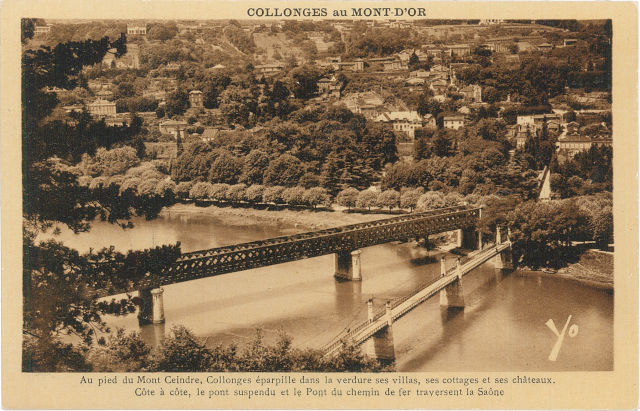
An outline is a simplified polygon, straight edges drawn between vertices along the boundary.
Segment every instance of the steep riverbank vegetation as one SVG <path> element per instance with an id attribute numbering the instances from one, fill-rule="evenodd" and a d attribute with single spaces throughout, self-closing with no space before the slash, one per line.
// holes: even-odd
<path id="1" fill-rule="evenodd" d="M 266 344 L 261 331 L 257 330 L 256 335 L 253 340 L 241 347 L 234 344 L 224 346 L 220 345 L 211 347 L 183 326 L 175 326 L 158 347 L 151 347 L 143 340 L 138 332 L 127 333 L 121 329 L 92 345 L 65 344 L 56 341 L 56 351 L 44 350 L 36 340 L 30 337 L 25 338 L 23 344 L 23 370 L 37 372 L 70 371 L 107 372 L 307 372 L 369 372 L 394 371 L 394 364 L 383 364 L 363 354 L 359 348 L 351 344 L 345 343 L 340 351 L 334 355 L 325 358 L 320 350 L 294 348 L 290 337 L 281 332 L 275 344 Z"/>

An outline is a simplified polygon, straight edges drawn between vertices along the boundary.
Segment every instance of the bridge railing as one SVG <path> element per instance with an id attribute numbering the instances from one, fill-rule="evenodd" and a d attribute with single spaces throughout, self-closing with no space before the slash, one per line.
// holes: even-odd
<path id="1" fill-rule="evenodd" d="M 345 342 L 351 339 L 373 323 L 379 320 L 386 315 L 386 306 L 376 312 L 371 320 L 368 319 L 362 322 L 355 327 L 351 328 L 335 337 L 329 342 L 319 349 L 325 353 L 333 351 Z M 391 310 L 395 309 L 428 287 L 441 280 L 443 276 L 439 275 L 421 284 L 402 297 L 398 297 L 392 300 L 390 306 Z M 482 258 L 483 255 L 490 255 L 496 252 L 495 243 L 485 243 L 482 250 L 476 250 L 461 258 L 461 263 L 464 275 L 464 265 L 472 261 L 477 258 Z M 445 278 L 446 277 L 456 274 L 458 268 L 457 264 L 446 270 Z M 393 319 L 395 320 L 408 312 L 408 310 Z M 509 245 L 503 244 L 504 248 Z M 384 329 L 384 326 L 379 327 Z"/>
<path id="2" fill-rule="evenodd" d="M 220 247 L 184 253 L 180 257 L 179 261 L 216 255 L 234 251 L 249 250 L 253 248 L 298 241 L 312 238 L 316 238 L 343 233 L 348 233 L 364 229 L 396 224 L 421 219 L 428 216 L 441 215 L 461 211 L 468 211 L 479 210 L 479 208 L 469 208 L 465 206 L 453 206 L 451 207 L 441 208 L 418 213 L 407 214 L 400 216 L 349 225 L 297 234 L 277 237 L 234 245 Z"/>

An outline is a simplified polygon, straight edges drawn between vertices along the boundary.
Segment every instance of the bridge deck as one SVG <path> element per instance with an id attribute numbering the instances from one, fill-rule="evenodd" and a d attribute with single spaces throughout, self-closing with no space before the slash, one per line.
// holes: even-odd
<path id="1" fill-rule="evenodd" d="M 455 266 L 447 270 L 446 275 L 441 277 L 436 278 L 417 288 L 406 296 L 394 300 L 391 304 L 391 316 L 392 321 L 397 320 L 456 280 L 458 276 L 457 267 Z M 376 333 L 384 328 L 388 325 L 388 318 L 386 314 L 386 308 L 376 313 L 372 321 L 367 320 L 361 323 L 352 329 L 342 333 L 320 349 L 328 356 L 338 351 L 345 340 L 351 340 L 357 345 L 361 344 Z M 465 262 L 461 266 L 463 276 L 500 253 L 511 246 L 509 241 L 504 243 L 477 251 L 471 254 L 472 258 Z"/>
<path id="2" fill-rule="evenodd" d="M 131 284 L 128 290 L 98 290 L 98 294 L 102 296 L 139 289 L 146 289 L 174 283 L 187 281 L 292 261 L 300 259 L 353 250 L 393 241 L 410 239 L 437 233 L 475 226 L 480 216 L 480 208 L 468 208 L 463 205 L 407 215 L 293 235 L 185 253 L 173 264 L 165 269 L 156 277 L 148 276 Z"/>

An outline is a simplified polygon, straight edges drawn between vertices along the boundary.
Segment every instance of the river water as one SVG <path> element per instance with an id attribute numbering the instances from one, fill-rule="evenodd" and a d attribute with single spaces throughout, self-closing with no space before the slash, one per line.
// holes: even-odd
<path id="1" fill-rule="evenodd" d="M 508 371 L 613 370 L 613 298 L 611 294 L 564 279 L 518 271 L 498 275 L 489 262 L 464 277 L 465 310 L 454 314 L 440 308 L 437 296 L 425 302 L 393 324 L 397 371 Z M 250 342 L 259 327 L 268 341 L 273 341 L 281 330 L 292 336 L 294 346 L 317 348 L 328 342 L 341 331 L 354 326 L 367 317 L 366 301 L 373 297 L 375 309 L 380 309 L 388 299 L 404 296 L 416 287 L 439 274 L 439 261 L 442 251 L 427 251 L 413 243 L 390 243 L 361 250 L 363 282 L 339 282 L 334 279 L 334 261 L 331 255 L 165 286 L 164 297 L 166 324 L 141 327 L 144 338 L 153 343 L 174 324 L 186 325 L 210 344 Z M 133 219 L 136 228 L 125 230 L 107 223 L 95 222 L 90 232 L 76 235 L 64 229 L 57 239 L 82 252 L 112 245 L 121 251 L 144 248 L 181 241 L 183 252 L 262 239 L 305 231 L 298 228 L 279 225 L 233 225 L 221 218 L 201 213 L 166 211 L 156 220 Z M 569 314 L 579 333 L 573 337 L 565 336 L 557 361 L 549 361 L 548 356 L 557 338 L 545 324 L 551 318 L 561 333 Z M 111 326 L 140 329 L 135 315 L 107 319 Z M 454 264 L 455 256 L 447 255 L 449 264 Z"/>

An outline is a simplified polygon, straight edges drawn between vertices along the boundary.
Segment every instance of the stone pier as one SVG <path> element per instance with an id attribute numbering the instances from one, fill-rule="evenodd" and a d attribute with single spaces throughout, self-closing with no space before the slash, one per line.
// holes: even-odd
<path id="1" fill-rule="evenodd" d="M 361 281 L 362 279 L 360 254 L 361 256 L 361 250 L 354 250 L 356 251 L 334 253 L 335 269 L 335 277 L 341 279 L 353 281 Z"/>
<path id="2" fill-rule="evenodd" d="M 461 261 L 459 257 L 457 260 L 457 279 L 440 291 L 440 306 L 450 308 L 464 308 L 465 304 L 462 283 L 462 278 Z M 441 257 L 441 275 L 443 278 L 446 274 L 446 270 L 445 257 Z"/>
<path id="3" fill-rule="evenodd" d="M 507 271 L 509 271 L 513 269 L 511 254 L 511 248 L 503 250 L 503 251 L 492 258 L 491 262 L 494 266 L 496 273 L 501 273 Z M 496 232 L 496 245 L 502 244 L 502 235 L 500 227 L 497 227 Z M 507 236 L 508 239 L 508 233 Z"/>
<path id="4" fill-rule="evenodd" d="M 154 324 L 160 324 L 165 322 L 163 298 L 164 289 L 160 288 L 155 289 L 144 289 L 139 291 L 140 304 L 138 314 L 138 320 L 140 325 L 153 323 Z"/>
<path id="5" fill-rule="evenodd" d="M 482 233 L 474 229 L 456 229 L 457 241 L 456 245 L 458 248 L 473 249 L 482 249 L 483 243 L 482 237 Z"/>
<path id="6" fill-rule="evenodd" d="M 366 354 L 383 362 L 391 362 L 395 360 L 395 352 L 392 326 L 393 320 L 391 314 L 391 305 L 390 301 L 387 301 L 385 309 L 386 309 L 385 317 L 386 315 L 387 326 L 365 341 L 364 346 L 364 350 Z M 369 321 L 372 322 L 374 317 L 373 306 L 373 301 L 369 300 L 367 303 Z"/>

